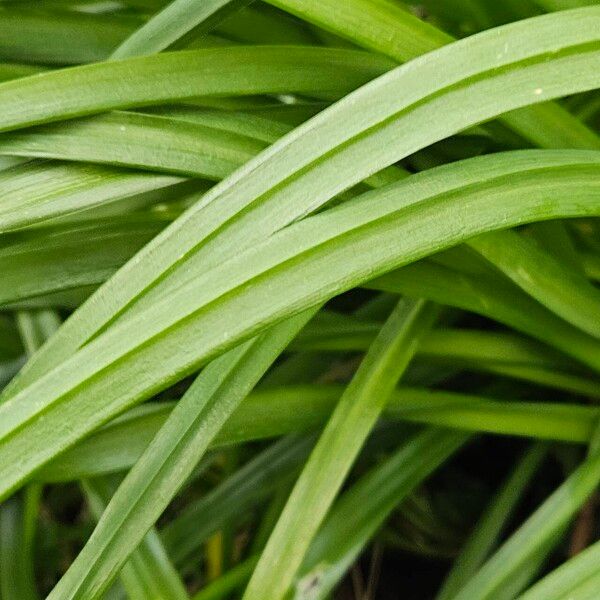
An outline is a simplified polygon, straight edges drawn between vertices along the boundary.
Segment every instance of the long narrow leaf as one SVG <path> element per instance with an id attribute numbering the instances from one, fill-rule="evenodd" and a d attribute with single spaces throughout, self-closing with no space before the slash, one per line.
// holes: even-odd
<path id="1" fill-rule="evenodd" d="M 402 388 L 393 395 L 384 412 L 385 418 L 405 420 L 471 431 L 478 431 L 508 435 L 519 435 L 542 439 L 588 444 L 599 412 L 595 407 L 555 403 L 500 402 L 488 398 L 418 389 Z M 136 462 L 167 418 L 173 407 L 170 403 L 149 403 L 133 410 L 112 422 L 55 459 L 38 473 L 40 481 L 64 481 L 127 469 Z M 245 441 L 275 437 L 293 432 L 314 430 L 326 421 L 341 393 L 338 386 L 309 386 L 305 385 L 254 392 L 236 410 L 214 441 L 214 446 L 228 445 Z"/>
<path id="2" fill-rule="evenodd" d="M 600 294 L 596 288 L 587 281 L 583 275 L 563 264 L 547 253 L 534 242 L 515 232 L 503 231 L 490 234 L 472 240 L 468 243 L 532 296 L 566 320 L 592 335 L 600 337 Z"/>
<path id="3" fill-rule="evenodd" d="M 413 356 L 420 338 L 437 316 L 437 310 L 419 301 L 400 301 L 374 341 L 357 372 L 338 403 L 296 484 L 263 552 L 244 595 L 245 600 L 259 599 L 266 589 L 273 600 L 284 597 L 287 592 L 313 538 L 330 507 L 370 430 L 374 426 L 398 380 Z"/>
<path id="4" fill-rule="evenodd" d="M 598 86 L 598 72 L 594 65 L 594 40 L 598 41 L 598 8 L 543 16 L 533 21 L 518 23 L 453 44 L 399 68 L 355 93 L 282 139 L 219 186 L 136 258 L 135 280 L 126 266 L 80 311 L 29 368 L 29 381 L 66 357 L 147 289 L 166 270 L 172 274 L 163 280 L 163 290 L 215 265 L 234 253 L 323 204 L 335 194 L 406 155 L 462 129 L 515 107 L 531 104 L 550 97 Z M 227 226 L 231 234 L 218 236 L 218 250 L 201 240 L 215 240 L 215 233 Z M 0 106 L 11 105 L 9 90 L 3 95 L 0 86 Z M 194 255 L 195 269 L 186 258 L 200 246 Z M 230 220 L 241 210 L 240 218 Z M 255 202 L 254 210 L 245 210 Z M 533 26 L 536 36 L 529 35 Z"/>
<path id="5" fill-rule="evenodd" d="M 471 580 L 453 597 L 457 600 L 492 598 L 535 556 L 538 551 L 546 547 L 549 542 L 553 541 L 569 522 L 579 508 L 597 486 L 600 479 L 600 454 L 589 458 L 571 475 L 499 549 L 483 566 Z"/>
<path id="6" fill-rule="evenodd" d="M 566 597 L 573 598 L 578 598 L 577 591 L 581 585 L 585 585 L 593 581 L 593 589 L 597 590 L 597 570 L 600 547 L 600 542 L 597 542 L 546 576 L 519 597 L 520 600 L 558 600 Z"/>
<path id="7" fill-rule="evenodd" d="M 359 51 L 304 47 L 225 47 L 166 53 L 152 56 L 104 62 L 53 71 L 0 84 L 0 105 L 3 110 L 0 126 L 2 131 L 102 112 L 110 109 L 134 107 L 188 100 L 198 96 L 230 95 L 246 95 L 266 93 L 310 93 L 327 92 L 343 94 L 387 71 L 393 65 L 387 59 Z M 161 81 L 160 87 L 153 83 L 157 80 Z"/>
<path id="8" fill-rule="evenodd" d="M 105 590 L 128 557 L 191 473 L 210 442 L 216 435 L 232 412 L 289 342 L 314 314 L 314 308 L 280 325 L 273 331 L 239 346 L 215 361 L 203 371 L 171 414 L 143 455 L 119 487 L 103 514 L 91 538 L 48 598 L 96 598 Z"/>
<path id="9" fill-rule="evenodd" d="M 416 17 L 389 0 L 347 0 L 342 11 L 335 0 L 267 0 L 272 4 L 301 17 L 358 44 L 401 62 L 413 59 L 454 40 L 451 36 Z M 546 103 L 512 112 L 501 118 L 509 127 L 542 147 L 561 148 L 567 147 L 600 149 L 600 141 L 596 135 L 561 106 L 553 103 Z M 496 56 L 501 59 L 504 48 Z M 490 7 L 482 8 L 485 13 Z M 532 16 L 531 13 L 519 17 Z M 510 46 L 505 46 L 507 53 Z"/>
<path id="10" fill-rule="evenodd" d="M 389 515 L 430 473 L 468 441 L 469 437 L 461 433 L 440 431 L 436 429 L 427 429 L 395 452 L 386 460 L 372 469 L 343 494 L 332 510 L 312 544 L 301 570 L 301 577 L 295 584 L 296 593 L 307 597 L 325 598 L 349 568 Z"/>
<path id="11" fill-rule="evenodd" d="M 0 408 L 3 443 L 0 450 L 4 494 L 61 451 L 120 411 L 190 372 L 209 359 L 270 325 L 384 272 L 483 232 L 536 219 L 596 214 L 599 208 L 594 196 L 598 193 L 595 152 L 537 153 L 512 154 L 506 163 L 496 156 L 479 158 L 426 173 L 372 192 L 368 196 L 300 222 L 193 281 L 135 317 L 111 328 L 47 375 L 5 401 Z M 576 348 L 564 347 L 564 351 L 597 369 L 597 339 L 581 337 Z M 44 431 L 45 446 L 24 453 L 22 446 L 40 426 Z M 105 400 L 104 384 L 120 390 L 111 403 L 92 402 L 96 393 Z M 451 175 L 460 175 L 460 194 L 457 199 Z M 183 357 L 169 349 L 187 346 L 187 353 Z M 242 323 L 235 318 L 243 304 L 245 317 Z M 161 356 L 149 371 L 149 356 Z M 70 420 L 66 411 L 77 411 L 77 421 Z M 471 174 L 473 184 L 464 187 L 466 173 Z M 462 216 L 461 224 L 455 228 L 457 208 Z M 406 201 L 412 188 L 412 206 Z M 40 421 L 35 416 L 43 412 L 46 417 Z"/>
<path id="12" fill-rule="evenodd" d="M 251 2 L 251 0 L 174 0 L 160 12 L 133 33 L 116 48 L 112 54 L 112 58 L 121 58 L 151 54 L 162 51 L 193 30 L 196 35 L 210 30 L 230 13 Z"/>
<path id="13" fill-rule="evenodd" d="M 445 600 L 453 597 L 476 571 L 486 559 L 500 536 L 528 484 L 546 455 L 547 448 L 539 443 L 531 447 L 517 463 L 507 479 L 502 485 L 466 542 L 460 554 L 454 562 L 453 566 L 436 598 L 440 600 Z"/>
<path id="14" fill-rule="evenodd" d="M 245 512 L 273 493 L 274 489 L 293 477 L 306 459 L 315 440 L 314 435 L 300 437 L 292 436 L 275 443 L 231 476 L 205 496 L 187 507 L 185 511 L 162 531 L 163 539 L 174 561 L 179 562 L 197 550 L 209 535 L 217 531 L 230 520 L 243 517 Z"/>
<path id="15" fill-rule="evenodd" d="M 185 588 L 177 572 L 174 568 L 155 530 L 151 529 L 145 536 L 119 574 L 129 598 L 143 600 L 147 598 L 160 598 L 164 600 L 184 600 L 188 598 Z M 82 482 L 90 508 L 96 520 L 100 519 L 112 494 L 115 490 L 115 486 L 101 478 Z"/>

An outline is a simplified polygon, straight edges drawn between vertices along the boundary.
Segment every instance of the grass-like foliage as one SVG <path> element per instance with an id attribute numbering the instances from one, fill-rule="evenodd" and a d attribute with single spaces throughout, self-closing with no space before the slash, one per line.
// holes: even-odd
<path id="1" fill-rule="evenodd" d="M 590 600 L 600 598 L 600 406 L 600 29 L 600 2 L 585 0 L 0 0 L 0 600 L 392 600 Z"/>

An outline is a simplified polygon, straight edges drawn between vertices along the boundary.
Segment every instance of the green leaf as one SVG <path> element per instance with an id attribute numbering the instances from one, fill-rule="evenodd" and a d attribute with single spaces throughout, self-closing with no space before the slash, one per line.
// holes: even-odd
<path id="1" fill-rule="evenodd" d="M 11 533 L 2 539 L 7 541 L 11 540 L 18 547 L 9 549 L 6 559 L 7 572 L 16 574 L 4 579 L 13 583 L 3 594 L 9 598 L 16 593 L 19 598 L 36 598 L 35 587 L 32 544 L 35 524 L 40 506 L 41 486 L 32 485 L 25 489 L 26 508 L 24 518 L 20 515 L 18 509 L 11 508 L 13 501 L 20 502 L 19 496 L 9 499 L 7 505 L 0 506 L 0 520 L 5 522 L 6 527 L 10 527 Z M 169 561 L 156 532 L 149 532 L 121 573 L 122 579 L 130 597 L 144 600 L 149 597 L 159 597 L 168 600 L 184 600 L 188 598 L 186 591 L 177 573 Z M 60 327 L 60 319 L 54 311 L 45 310 L 33 313 L 23 312 L 17 314 L 17 322 L 26 351 L 31 354 Z M 104 509 L 106 499 L 114 490 L 106 479 L 96 479 L 84 485 L 89 505 L 97 519 Z M 18 524 L 18 518 L 28 519 L 29 523 Z M 19 530 L 20 525 L 23 529 L 23 534 Z"/>
<path id="2" fill-rule="evenodd" d="M 593 397 L 599 394 L 595 378 L 580 377 L 578 373 L 580 369 L 564 357 L 548 348 L 529 339 L 508 333 L 468 329 L 453 329 L 446 328 L 433 331 L 425 335 L 418 348 L 417 357 L 424 361 L 444 365 L 451 365 L 470 370 L 496 373 Z M 378 331 L 380 324 L 343 318 L 338 314 L 332 324 L 324 319 L 315 318 L 290 345 L 290 349 L 313 352 L 349 352 L 366 350 Z M 420 277 L 415 287 L 423 282 L 423 276 L 427 274 L 429 265 L 419 264 Z M 400 273 L 387 276 L 386 280 L 403 281 L 405 268 Z M 438 296 L 436 300 L 449 304 L 454 304 L 450 293 L 450 298 Z M 437 267 L 431 274 L 437 276 L 441 271 Z M 423 292 L 427 295 L 428 291 L 427 285 L 422 285 Z M 409 292 L 415 292 L 414 286 Z"/>
<path id="3" fill-rule="evenodd" d="M 201 49 L 167 53 L 146 57 L 104 62 L 58 70 L 6 82 L 0 84 L 1 131 L 107 111 L 111 109 L 170 103 L 191 99 L 198 96 L 270 94 L 295 92 L 309 94 L 328 92 L 335 94 L 344 94 L 388 70 L 394 65 L 387 59 L 359 51 L 308 47 L 254 47 L 250 46 Z M 160 86 L 154 85 L 156 80 L 162 81 Z"/>
<path id="4" fill-rule="evenodd" d="M 121 200 L 132 206 L 143 204 L 144 200 L 139 201 L 136 197 L 148 192 L 162 189 L 179 183 L 182 179 L 174 176 L 134 172 L 114 169 L 93 165 L 76 165 L 57 162 L 27 163 L 0 171 L 0 183 L 5 194 L 0 212 L 0 231 L 5 232 L 31 226 L 57 217 L 86 211 L 97 207 L 118 206 Z"/>
<path id="5" fill-rule="evenodd" d="M 140 248 L 162 230 L 170 221 L 168 214 L 156 213 L 122 215 L 75 223 L 71 223 L 27 230 L 10 235 L 5 235 L 0 250 L 0 270 L 3 276 L 3 285 L 0 291 L 0 303 L 7 304 L 90 285 L 98 285 L 107 279 Z"/>
<path id="6" fill-rule="evenodd" d="M 163 273 L 170 272 L 157 287 L 156 296 L 192 278 L 296 219 L 322 206 L 332 197 L 376 171 L 440 139 L 516 107 L 538 102 L 548 96 L 574 92 L 597 85 L 600 78 L 594 62 L 594 40 L 598 40 L 599 9 L 591 9 L 548 15 L 531 22 L 513 24 L 497 32 L 487 32 L 449 46 L 399 68 L 348 97 L 283 138 L 212 191 L 135 259 L 135 280 L 126 266 L 66 324 L 62 331 L 31 364 L 20 385 L 60 362 L 138 299 Z"/>
<path id="7" fill-rule="evenodd" d="M 389 0 L 351 0 L 344 4 L 344 11 L 340 12 L 338 4 L 333 0 L 320 1 L 310 0 L 269 0 L 267 1 L 358 44 L 401 62 L 413 59 L 453 41 L 452 36 L 424 22 Z M 553 148 L 598 148 L 600 143 L 598 136 L 562 107 L 551 102 L 514 111 L 504 116 L 500 119 L 513 130 L 539 146 Z M 488 5 L 476 8 L 477 18 L 493 9 Z M 463 3 L 449 8 L 452 17 L 465 8 Z M 494 25 L 494 17 L 481 27 L 485 29 Z M 517 18 L 532 17 L 535 12 L 521 15 Z M 438 6 L 437 2 L 433 4 L 434 13 Z M 512 19 L 501 18 L 501 23 Z"/>
<path id="8" fill-rule="evenodd" d="M 0 140 L 0 152 L 15 155 L 109 164 L 217 180 L 221 179 L 242 165 L 290 128 L 276 122 L 243 114 L 223 115 L 216 112 L 166 109 L 164 117 L 116 111 L 108 114 L 5 134 Z M 110 205 L 129 193 L 138 176 L 140 189 L 158 190 L 166 185 L 164 177 L 98 168 L 95 172 L 89 165 L 60 166 L 56 163 L 37 163 L 37 179 L 34 163 L 4 171 L 6 189 L 11 193 L 6 220 L 34 224 L 39 216 L 26 204 L 24 195 L 33 202 L 44 202 L 44 218 L 49 219 L 65 213 L 71 215 L 82 207 L 100 206 L 103 211 L 110 210 Z M 364 181 L 367 186 L 372 187 L 400 179 L 401 169 L 390 168 Z M 62 201 L 65 196 L 73 195 L 76 188 L 81 191 L 66 207 Z M 27 190 L 21 191 L 22 172 L 32 173 L 25 183 Z M 174 184 L 181 180 L 173 178 L 165 180 Z M 112 187 L 107 184 L 114 179 Z M 96 200 L 92 205 L 90 196 Z"/>
<path id="9" fill-rule="evenodd" d="M 36 497 L 33 501 L 36 505 L 39 500 L 40 488 L 34 486 L 28 489 L 25 494 L 19 494 L 9 499 L 0 506 L 0 591 L 4 600 L 34 600 L 39 597 L 36 588 L 33 566 L 34 540 L 26 534 L 28 529 L 34 530 L 35 525 L 33 519 L 37 518 L 37 514 L 28 513 L 25 507 L 26 499 Z"/>
<path id="10" fill-rule="evenodd" d="M 441 589 L 437 596 L 437 600 L 444 600 L 452 598 L 478 569 L 485 560 L 498 541 L 523 494 L 547 453 L 547 446 L 538 443 L 532 446 L 517 463 L 492 500 L 467 540 L 459 555 L 454 562 L 451 570 L 447 576 Z"/>
<path id="11" fill-rule="evenodd" d="M 595 131 L 586 126 L 559 104 L 552 102 L 548 102 L 510 112 L 503 118 L 513 131 L 530 140 L 540 147 L 553 148 L 579 148 L 600 149 L 600 139 Z"/>
<path id="12" fill-rule="evenodd" d="M 89 14 L 78 11 L 50 11 L 32 7 L 20 8 L 13 3 L 13 6 L 3 6 L 0 12 L 0 57 L 12 61 L 43 64 L 66 65 L 97 61 L 106 59 L 114 48 L 133 32 L 142 22 L 136 17 Z"/>
<path id="13" fill-rule="evenodd" d="M 270 4 L 296 15 L 325 29 L 348 39 L 360 45 L 403 62 L 436 49 L 443 45 L 453 41 L 452 37 L 418 18 L 391 0 L 346 0 L 343 7 L 335 0 L 267 0 Z"/>
<path id="14" fill-rule="evenodd" d="M 451 36 L 416 17 L 389 0 L 349 0 L 344 3 L 344 10 L 340 12 L 339 5 L 335 0 L 267 0 L 272 4 L 299 16 L 351 41 L 401 62 L 405 62 L 453 41 Z M 512 112 L 502 117 L 502 121 L 516 132 L 542 147 L 561 148 L 567 147 L 599 149 L 600 141 L 596 134 L 563 108 L 552 103 L 546 103 Z M 493 8 L 489 4 L 475 9 L 479 18 Z M 450 8 L 450 16 L 455 17 L 457 12 L 464 8 L 464 2 Z M 517 18 L 523 18 L 536 13 L 527 12 Z M 494 23 L 493 19 L 481 28 L 491 27 Z M 505 51 L 503 47 L 497 55 L 500 59 Z M 439 2 L 432 4 L 435 10 Z M 505 46 L 507 53 L 511 44 Z M 495 32 L 503 31 L 496 27 Z"/>
<path id="15" fill-rule="evenodd" d="M 600 246 L 600 138 L 594 130 L 600 74 L 600 5 L 528 18 L 571 2 L 459 0 L 347 0 L 279 0 L 242 7 L 247 0 L 150 0 L 67 0 L 0 2 L 0 54 L 15 62 L 0 63 L 0 274 L 0 387 L 58 325 L 57 307 L 68 319 L 0 395 L 0 521 L 10 534 L 0 540 L 0 596 L 31 597 L 38 590 L 52 599 L 123 598 L 122 574 L 130 598 L 181 597 L 212 581 L 199 598 L 237 596 L 256 565 L 249 595 L 328 599 L 351 568 L 357 596 L 374 597 L 382 542 L 387 540 L 420 560 L 454 553 L 480 500 L 481 459 L 503 472 L 513 454 L 494 435 L 556 441 L 554 451 L 568 481 L 485 563 L 539 456 L 529 454 L 503 488 L 458 563 L 458 598 L 512 599 L 532 583 L 578 510 L 577 535 L 600 475 L 597 456 L 599 409 L 586 401 L 599 396 L 600 340 L 595 282 Z M 412 359 L 400 388 L 393 381 L 407 365 L 387 356 L 388 377 L 364 377 L 383 324 L 400 294 L 405 305 L 432 301 L 444 307 L 441 328 L 390 354 Z M 599 583 L 586 562 L 543 585 L 549 595 L 595 598 Z M 101 61 L 136 29 L 143 53 L 188 46 L 188 50 Z M 95 532 L 77 484 L 59 484 L 111 473 L 87 486 L 101 516 Z M 298 467 L 322 427 L 326 431 L 285 507 Z M 535 481 L 534 499 L 546 493 L 557 473 L 545 469 Z M 472 433 L 489 434 L 476 447 L 447 462 Z M 372 555 L 367 591 L 359 586 L 363 550 Z M 591 457 L 575 471 L 581 452 L 580 443 L 592 448 Z M 421 486 L 428 474 L 446 461 L 445 472 Z M 437 24 L 458 36 L 492 28 L 457 42 Z M 312 315 L 317 316 L 292 344 L 292 338 Z M 547 150 L 512 152 L 534 144 Z M 358 385 L 358 410 L 351 400 Z"/>
<path id="16" fill-rule="evenodd" d="M 301 570 L 301 576 L 295 584 L 295 590 L 299 598 L 325 598 L 355 561 L 361 551 L 382 525 L 391 512 L 435 470 L 455 452 L 469 440 L 468 436 L 460 433 L 442 431 L 432 428 L 416 436 L 364 475 L 340 497 L 314 539 Z"/>
<path id="17" fill-rule="evenodd" d="M 548 11 L 562 10 L 566 10 L 578 7 L 587 6 L 595 3 L 595 0 L 533 0 L 536 4 Z"/>
<path id="18" fill-rule="evenodd" d="M 457 600 L 492 598 L 535 557 L 537 552 L 548 550 L 547 545 L 557 543 L 557 537 L 597 486 L 600 479 L 600 454 L 589 458 L 552 494 L 498 550 L 454 597 Z"/>
<path id="19" fill-rule="evenodd" d="M 302 567 L 300 579 L 296 583 L 297 594 L 308 592 L 313 599 L 324 597 L 337 583 L 393 509 L 464 443 L 469 438 L 460 434 L 431 429 L 413 438 L 385 460 L 364 475 L 340 497 L 333 507 L 310 547 L 307 557 Z M 257 557 L 251 557 L 199 592 L 192 600 L 217 600 L 246 582 L 257 561 Z"/>
<path id="20" fill-rule="evenodd" d="M 414 388 L 402 388 L 393 395 L 384 412 L 385 419 L 405 420 L 467 430 L 579 443 L 589 442 L 599 410 L 594 407 L 555 403 L 500 402 L 484 397 Z M 43 468 L 37 475 L 40 481 L 64 481 L 127 469 L 133 466 L 167 418 L 173 407 L 172 403 L 146 403 L 116 419 L 59 456 Z M 289 433 L 314 430 L 327 420 L 342 391 L 338 386 L 295 385 L 253 392 L 235 411 L 214 440 L 213 447 L 275 437 Z"/>
<path id="21" fill-rule="evenodd" d="M 420 337 L 432 324 L 438 314 L 437 309 L 420 301 L 400 301 L 373 342 L 358 370 L 337 405 L 291 493 L 287 503 L 263 552 L 244 595 L 245 600 L 260 598 L 266 589 L 273 600 L 284 598 L 313 538 L 326 515 L 368 434 L 376 422 L 403 372 L 415 353 Z"/>
<path id="22" fill-rule="evenodd" d="M 58 367 L 14 395 L 6 394 L 0 412 L 2 493 L 7 493 L 43 464 L 113 416 L 195 370 L 201 364 L 278 321 L 310 307 L 382 273 L 486 231 L 539 219 L 598 214 L 597 154 L 578 151 L 551 152 L 545 151 L 487 156 L 443 167 L 402 181 L 295 224 L 192 281 L 135 316 L 110 328 Z M 578 340 L 576 348 L 567 347 L 567 336 L 561 341 L 565 351 L 598 370 L 598 341 L 565 324 L 564 333 Z M 34 430 L 45 439 L 44 447 L 30 447 Z M 104 385 L 110 385 L 112 401 L 108 403 Z M 183 356 L 172 349 L 186 347 Z M 244 321 L 236 318 L 243 311 Z"/>
<path id="23" fill-rule="evenodd" d="M 42 486 L 33 483 L 20 493 L 10 498 L 0 506 L 0 594 L 6 600 L 34 600 L 39 597 L 37 589 L 35 573 L 35 551 L 34 546 L 42 494 Z M 60 324 L 58 316 L 52 311 L 41 311 L 34 313 L 21 312 L 16 315 L 17 325 L 26 354 L 31 355 L 36 351 L 46 338 L 56 331 Z"/>
<path id="24" fill-rule="evenodd" d="M 128 112 L 116 111 L 108 114 L 4 134 L 0 139 L 0 153 L 16 156 L 50 158 L 86 162 L 102 163 L 218 180 L 228 175 L 267 146 L 264 142 L 210 125 L 210 119 L 205 117 L 206 125 L 191 123 L 192 116 L 173 119 L 167 117 Z"/>
<path id="25" fill-rule="evenodd" d="M 4 62 L 0 64 L 0 81 L 3 81 L 31 75 L 38 73 L 45 69 L 36 66 L 26 65 L 18 63 L 8 63 Z"/>
<path id="26" fill-rule="evenodd" d="M 469 245 L 475 249 L 530 295 L 567 321 L 596 337 L 600 337 L 600 292 L 581 274 L 550 255 L 534 241 L 511 231 L 501 231 L 485 235 L 469 241 Z"/>
<path id="27" fill-rule="evenodd" d="M 251 2 L 251 0 L 174 0 L 141 27 L 134 32 L 117 47 L 112 54 L 112 58 L 123 58 L 153 54 L 164 50 L 193 30 L 195 35 L 209 31 L 215 27 L 218 23 L 235 11 Z"/>
<path id="28" fill-rule="evenodd" d="M 156 531 L 152 529 L 146 533 L 140 544 L 131 555 L 130 559 L 123 567 L 119 574 L 129 598 L 133 600 L 144 600 L 148 598 L 160 598 L 166 600 L 184 600 L 188 598 L 186 590 L 177 572 L 171 562 Z M 102 514 L 115 491 L 116 487 L 103 478 L 82 482 L 89 506 L 93 513 L 96 520 L 100 519 Z"/>
<path id="29" fill-rule="evenodd" d="M 522 600 L 557 600 L 564 597 L 579 599 L 579 593 L 583 592 L 583 588 L 589 586 L 590 591 L 597 590 L 598 580 L 597 568 L 600 549 L 599 541 L 572 558 L 556 569 L 552 571 L 518 598 Z M 583 594 L 582 598 L 593 597 Z"/>
<path id="30" fill-rule="evenodd" d="M 241 400 L 248 394 L 263 374 L 299 330 L 314 315 L 314 308 L 279 325 L 270 332 L 235 348 L 212 363 L 202 372 L 177 405 L 139 460 L 116 491 L 98 523 L 91 538 L 51 593 L 47 598 L 96 598 L 103 593 L 125 561 L 141 540 L 144 534 L 155 522 L 190 474 L 212 440 Z"/>
<path id="31" fill-rule="evenodd" d="M 313 33 L 309 25 L 261 2 L 252 2 L 249 6 L 241 8 L 220 22 L 214 32 L 241 43 L 262 44 L 299 44 L 318 45 L 318 36 Z M 186 36 L 182 41 L 183 46 L 188 37 L 193 38 L 197 35 L 195 29 L 190 36 Z M 192 41 L 190 45 L 194 45 L 197 41 Z M 206 39 L 206 34 L 199 39 Z"/>
<path id="32" fill-rule="evenodd" d="M 49 310 L 41 310 L 33 312 L 19 312 L 16 316 L 16 320 L 20 335 L 26 354 L 30 356 L 59 328 L 61 321 L 55 311 Z"/>
<path id="33" fill-rule="evenodd" d="M 417 295 L 442 303 L 468 310 L 498 321 L 540 340 L 585 363 L 588 359 L 576 349 L 588 346 L 590 353 L 597 342 L 594 338 L 571 326 L 534 300 L 510 282 L 505 282 L 498 275 L 480 274 L 475 276 L 437 265 L 427 261 L 423 261 L 395 271 L 368 283 L 371 288 L 413 296 Z M 556 384 L 578 387 L 575 381 L 558 378 Z M 530 372 L 529 376 L 540 377 L 540 373 Z M 508 367 L 512 373 L 519 373 L 512 367 Z"/>
<path id="34" fill-rule="evenodd" d="M 228 597 L 228 595 L 243 585 L 250 576 L 257 562 L 257 557 L 252 557 L 242 562 L 230 569 L 223 575 L 196 593 L 191 600 L 220 600 Z"/>
<path id="35" fill-rule="evenodd" d="M 222 528 L 225 524 L 245 518 L 247 511 L 272 494 L 280 486 L 294 477 L 307 457 L 315 440 L 315 435 L 307 436 L 289 436 L 273 444 L 196 502 L 189 504 L 182 513 L 162 530 L 162 537 L 171 557 L 177 564 L 198 551 L 209 536 Z"/>
<path id="36" fill-rule="evenodd" d="M 22 367 L 25 362 L 23 358 L 18 358 L 10 360 L 3 359 L 0 363 L 0 387 L 4 388 L 7 384 L 18 372 Z"/>

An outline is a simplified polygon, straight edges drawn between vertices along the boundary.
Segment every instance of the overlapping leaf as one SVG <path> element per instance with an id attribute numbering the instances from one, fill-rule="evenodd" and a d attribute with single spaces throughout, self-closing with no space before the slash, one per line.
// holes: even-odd
<path id="1" fill-rule="evenodd" d="M 198 37 L 193 46 L 216 46 L 48 71 L 38 65 L 4 64 L 0 92 L 1 167 L 0 268 L 6 279 L 0 302 L 5 307 L 78 305 L 96 285 L 104 283 L 69 319 L 2 394 L 0 408 L 0 497 L 6 498 L 28 480 L 57 481 L 133 468 L 113 495 L 91 539 L 50 597 L 95 597 L 100 595 L 186 480 L 207 448 L 313 429 L 342 412 L 348 398 L 337 386 L 274 387 L 286 381 L 334 380 L 354 366 L 332 362 L 341 353 L 367 349 L 391 300 L 383 295 L 347 319 L 324 311 L 292 346 L 260 390 L 236 407 L 297 331 L 305 316 L 332 297 L 358 286 L 427 298 L 480 314 L 542 341 L 544 345 L 509 334 L 443 329 L 423 338 L 407 380 L 434 386 L 466 368 L 595 398 L 600 359 L 599 295 L 592 284 L 598 248 L 594 221 L 529 227 L 516 233 L 504 229 L 553 219 L 600 216 L 600 142 L 593 129 L 566 109 L 587 110 L 583 95 L 561 105 L 548 101 L 599 87 L 600 9 L 591 7 L 516 21 L 527 16 L 564 7 L 503 5 L 473 13 L 474 5 L 447 12 L 448 1 L 431 9 L 456 34 L 469 14 L 476 29 L 517 21 L 454 43 L 451 36 L 386 0 L 352 0 L 344 4 L 306 0 L 274 0 L 270 3 L 316 26 L 311 27 L 274 9 L 252 7 L 223 22 L 221 13 L 245 3 L 176 1 L 132 34 L 116 55 L 151 54 L 220 23 L 219 38 Z M 255 560 L 282 506 L 285 489 L 278 490 L 247 561 L 211 589 L 221 595 L 242 584 L 258 564 L 247 595 L 259 598 L 265 586 L 279 598 L 296 585 L 296 595 L 326 596 L 398 501 L 467 439 L 461 434 L 427 431 L 349 493 L 317 531 L 369 427 L 328 426 L 318 459 L 310 460 L 295 492 L 319 508 L 309 512 L 292 497 L 261 559 Z M 597 409 L 560 403 L 498 401 L 418 387 L 392 391 L 384 418 L 468 430 L 586 443 L 594 439 Z M 458 597 L 513 596 L 526 586 L 598 480 L 598 460 L 594 453 L 477 573 L 462 571 Z M 125 20 L 99 14 L 114 8 L 50 7 L 46 24 L 36 11 L 9 8 L 0 15 L 0 28 L 21 11 L 42 36 L 32 45 L 17 36 L 0 49 L 10 60 L 72 65 L 102 58 L 149 17 L 132 2 Z M 474 134 L 490 149 L 534 145 L 588 150 L 506 152 L 465 160 L 410 176 L 391 165 L 403 159 L 417 169 L 480 152 Z M 104 424 L 214 360 L 178 404 L 150 403 Z M 557 575 L 558 589 L 584 597 L 596 582 L 584 560 Z M 500 521 L 495 511 L 472 546 L 479 565 L 495 540 Z M 11 375 L 22 351 L 6 322 L 1 369 Z M 93 41 L 79 31 L 64 48 L 54 38 L 56 31 L 75 32 L 77 23 L 100 32 Z M 380 502 L 365 502 L 365 495 L 384 476 L 395 482 Z M 237 47 L 238 41 L 278 42 L 285 34 L 303 46 Z M 459 139 L 459 150 L 441 140 L 500 116 Z M 412 450 L 427 442 L 436 456 L 421 463 Z M 349 94 L 293 130 L 273 118 L 297 124 L 344 94 Z M 322 46 L 345 46 L 339 36 L 379 54 Z M 271 120 L 220 110 L 256 109 Z M 287 567 L 273 572 L 274 558 L 284 555 Z M 234 521 L 231 510 L 221 522 L 226 534 Z M 322 467 L 332 476 L 313 488 Z M 223 181 L 213 187 L 189 177 Z M 335 469 L 338 454 L 347 457 L 339 473 Z M 130 215 L 159 201 L 158 209 Z M 361 517 L 350 534 L 351 513 Z M 244 23 L 256 23 L 256 31 L 243 32 Z"/>

